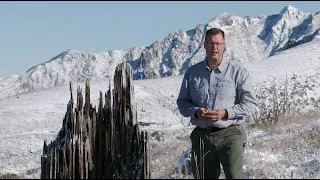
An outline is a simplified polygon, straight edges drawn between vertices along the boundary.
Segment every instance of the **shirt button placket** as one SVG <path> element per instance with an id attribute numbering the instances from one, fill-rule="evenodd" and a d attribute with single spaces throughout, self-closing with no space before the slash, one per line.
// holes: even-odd
<path id="1" fill-rule="evenodd" d="M 209 104 L 208 109 L 209 107 L 212 111 L 213 107 L 214 103 L 213 105 L 214 100 L 213 102 L 215 95 L 215 89 L 214 85 L 216 81 L 215 78 L 214 71 L 211 71 L 209 83 Z"/>

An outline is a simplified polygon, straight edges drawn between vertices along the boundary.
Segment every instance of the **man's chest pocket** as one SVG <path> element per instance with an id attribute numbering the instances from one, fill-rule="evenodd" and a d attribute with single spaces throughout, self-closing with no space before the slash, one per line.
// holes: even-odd
<path id="1" fill-rule="evenodd" d="M 190 91 L 192 99 L 199 102 L 203 102 L 206 98 L 206 94 L 208 93 L 208 85 L 204 82 L 197 81 L 199 82 L 194 82 L 192 83 Z"/>
<path id="2" fill-rule="evenodd" d="M 217 88 L 216 86 L 217 92 L 217 98 L 223 100 L 230 100 L 234 101 L 235 100 L 236 92 L 236 88 L 234 83 L 233 82 L 221 81 L 217 83 Z"/>

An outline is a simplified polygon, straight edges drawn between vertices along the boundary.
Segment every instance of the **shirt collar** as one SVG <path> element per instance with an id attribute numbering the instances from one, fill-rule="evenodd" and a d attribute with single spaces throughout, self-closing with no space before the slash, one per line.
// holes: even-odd
<path id="1" fill-rule="evenodd" d="M 218 67 L 215 68 L 217 69 L 221 72 L 222 72 L 227 68 L 227 64 L 228 65 L 230 60 L 226 58 L 227 59 L 223 59 Z M 207 58 L 206 58 L 202 61 L 202 65 L 205 69 L 206 67 L 206 70 L 210 70 L 211 72 L 211 70 L 207 64 Z"/>

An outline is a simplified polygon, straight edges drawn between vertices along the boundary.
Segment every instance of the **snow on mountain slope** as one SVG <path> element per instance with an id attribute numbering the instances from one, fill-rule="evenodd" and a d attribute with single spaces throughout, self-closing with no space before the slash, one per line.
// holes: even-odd
<path id="1" fill-rule="evenodd" d="M 134 79 L 144 79 L 164 77 L 183 74 L 188 67 L 204 59 L 205 54 L 203 45 L 205 32 L 208 28 L 215 27 L 223 29 L 226 34 L 227 52 L 226 50 L 225 57 L 241 63 L 245 62 L 258 61 L 282 51 L 307 42 L 313 41 L 319 33 L 320 16 L 319 12 L 313 13 L 305 13 L 289 5 L 283 8 L 283 10 L 278 14 L 266 16 L 250 17 L 248 16 L 243 18 L 224 13 L 219 16 L 215 17 L 205 25 L 199 24 L 193 29 L 186 31 L 179 30 L 170 34 L 162 40 L 158 40 L 146 47 L 134 47 L 130 49 L 112 51 L 97 53 L 87 53 L 71 50 L 62 53 L 45 63 L 40 64 L 33 67 L 26 72 L 19 75 L 14 75 L 0 79 L 0 98 L 3 98 L 20 93 L 36 89 L 47 88 L 72 82 L 84 82 L 85 78 L 95 81 L 103 81 L 112 76 L 115 67 L 119 62 L 126 61 L 131 65 L 134 75 Z"/>
<path id="2" fill-rule="evenodd" d="M 30 176 L 36 176 L 39 174 L 40 158 L 44 139 L 53 140 L 62 126 L 62 121 L 66 111 L 68 101 L 70 97 L 69 89 L 69 85 L 61 85 L 55 87 L 27 92 L 0 100 L 0 146 L 2 147 L 0 151 L 0 173 L 12 172 L 13 173 L 26 173 L 33 170 Z M 311 109 L 320 105 L 320 74 L 318 70 L 320 63 L 319 43 L 314 41 L 280 52 L 276 55 L 263 60 L 245 64 L 254 80 L 254 84 L 258 94 L 259 106 L 266 106 L 272 102 L 272 97 L 271 90 L 274 82 L 278 88 L 283 87 L 283 83 L 286 73 L 289 80 L 290 101 L 294 106 L 294 108 Z M 192 129 L 189 122 L 188 118 L 184 118 L 180 115 L 176 105 L 176 99 L 178 95 L 183 75 L 154 79 L 137 80 L 133 81 L 135 91 L 134 95 L 137 103 L 138 119 L 143 129 L 153 132 L 158 131 L 171 132 L 173 137 L 178 130 L 188 132 Z M 98 82 L 90 82 L 92 104 L 97 105 L 100 91 L 106 92 L 108 87 L 109 81 L 102 81 Z M 73 83 L 73 94 L 76 94 L 76 88 L 79 84 L 84 90 L 84 83 Z M 166 135 L 160 135 L 163 139 L 171 138 Z M 278 78 L 273 81 L 273 77 Z"/>
<path id="3" fill-rule="evenodd" d="M 292 77 L 293 75 L 310 77 L 319 72 L 320 72 L 320 40 L 317 39 L 312 42 L 306 43 L 279 53 L 263 60 L 256 60 L 248 63 L 244 63 L 244 66 L 248 68 L 253 75 L 252 77 L 256 83 L 260 83 L 266 80 L 267 76 L 269 81 L 275 79 L 283 80 L 287 77 Z"/>
<path id="4" fill-rule="evenodd" d="M 4 78 L 0 81 L 0 97 L 5 97 L 9 95 L 14 95 L 23 92 L 56 86 L 66 84 L 70 82 L 83 82 L 87 77 L 91 81 L 98 81 L 105 80 L 113 76 L 114 70 L 117 64 L 121 62 L 126 61 L 130 58 L 138 58 L 136 57 L 143 47 L 136 47 L 128 50 L 118 50 L 99 53 L 85 53 L 73 50 L 62 53 L 45 63 L 33 67 L 23 74 L 19 75 L 15 75 Z"/>

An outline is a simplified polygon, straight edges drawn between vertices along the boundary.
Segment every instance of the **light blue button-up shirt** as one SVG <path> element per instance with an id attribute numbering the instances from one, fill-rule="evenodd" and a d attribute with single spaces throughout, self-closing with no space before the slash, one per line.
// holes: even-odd
<path id="1" fill-rule="evenodd" d="M 177 101 L 178 108 L 181 114 L 185 117 L 191 117 L 191 123 L 200 127 L 203 128 L 212 126 L 220 128 L 224 128 L 230 126 L 230 125 L 243 124 L 247 118 L 254 113 L 257 108 L 256 96 L 253 87 L 248 71 L 243 67 L 238 64 L 227 59 L 223 59 L 219 66 L 211 70 L 207 65 L 206 59 L 190 67 L 185 73 Z M 209 110 L 220 109 L 226 109 L 228 114 L 228 118 L 216 121 L 195 119 L 194 114 L 198 108 L 205 108 Z"/>

